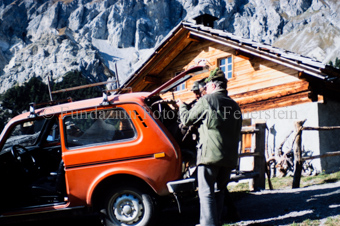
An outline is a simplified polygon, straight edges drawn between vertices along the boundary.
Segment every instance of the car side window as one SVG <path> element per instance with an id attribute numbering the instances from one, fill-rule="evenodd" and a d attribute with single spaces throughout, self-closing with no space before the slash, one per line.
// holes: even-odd
<path id="1" fill-rule="evenodd" d="M 83 112 L 79 114 L 73 114 L 64 118 L 64 125 L 66 133 L 66 146 L 70 148 L 75 147 L 89 145 L 94 145 L 100 143 L 113 142 L 117 142 L 129 139 L 134 138 L 136 134 L 135 129 L 129 116 L 124 109 L 111 109 L 109 110 L 103 110 L 99 111 L 97 110 L 90 112 Z"/>
<path id="2" fill-rule="evenodd" d="M 13 128 L 12 128 L 11 132 L 4 145 L 4 149 L 5 149 L 14 145 L 20 145 L 25 147 L 34 145 L 37 141 L 38 139 L 44 124 L 46 120 L 43 118 L 36 118 L 38 119 L 33 119 L 29 121 L 22 122 L 18 124 Z"/>
<path id="3" fill-rule="evenodd" d="M 46 143 L 52 144 L 53 143 L 59 143 L 60 141 L 60 135 L 58 122 L 59 121 L 55 120 L 52 125 L 49 131 L 48 132 L 47 138 L 46 139 Z"/>

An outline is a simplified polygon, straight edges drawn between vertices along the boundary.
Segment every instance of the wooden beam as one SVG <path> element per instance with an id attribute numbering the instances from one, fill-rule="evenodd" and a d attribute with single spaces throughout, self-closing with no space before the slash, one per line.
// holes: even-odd
<path id="1" fill-rule="evenodd" d="M 329 130 L 340 129 L 340 126 L 322 126 L 318 127 L 303 127 L 302 130 Z"/>
<path id="2" fill-rule="evenodd" d="M 262 155 L 258 152 L 251 152 L 249 153 L 244 153 L 238 154 L 238 156 L 239 158 L 244 157 L 259 157 Z"/>
<path id="3" fill-rule="evenodd" d="M 156 84 L 160 84 L 161 82 L 161 78 L 155 76 L 147 75 L 144 77 L 144 83 Z"/>
<path id="4" fill-rule="evenodd" d="M 248 60 L 252 59 L 252 57 L 248 54 L 238 49 L 235 50 L 235 55 L 243 59 Z"/>
<path id="5" fill-rule="evenodd" d="M 254 162 L 254 171 L 259 173 L 259 177 L 253 179 L 252 184 L 254 190 L 264 190 L 265 188 L 265 170 L 266 166 L 265 153 L 265 149 L 266 131 L 266 127 L 267 127 L 265 123 L 260 123 L 255 125 L 255 128 L 259 130 L 255 137 L 255 148 L 254 152 L 258 154 L 259 155 L 255 157 Z"/>
<path id="6" fill-rule="evenodd" d="M 124 91 L 128 91 L 130 94 L 132 92 L 132 88 L 130 87 L 126 87 L 128 88 L 122 88 L 109 90 L 105 91 L 107 92 L 115 92 L 119 91 L 121 93 L 127 93 Z"/>
<path id="7" fill-rule="evenodd" d="M 319 95 L 321 91 L 320 88 L 320 84 L 314 81 L 310 81 L 309 84 L 308 90 L 309 90 L 308 96 L 312 101 L 313 102 L 319 101 L 318 100 L 318 93 Z"/>
<path id="8" fill-rule="evenodd" d="M 338 156 L 340 155 L 340 151 L 337 151 L 333 152 L 328 152 L 324 154 L 320 155 L 311 156 L 307 157 L 303 157 L 302 159 L 303 161 L 310 160 L 318 158 L 322 158 L 332 156 Z"/>
<path id="9" fill-rule="evenodd" d="M 308 92 L 301 92 L 303 93 L 298 93 L 291 95 L 277 98 L 273 98 L 261 101 L 255 102 L 251 102 L 244 104 L 239 104 L 241 108 L 243 113 L 255 112 L 262 111 L 270 109 L 279 108 L 283 107 L 296 105 L 298 104 L 312 102 L 308 98 Z M 288 117 L 296 117 L 293 113 L 295 112 L 293 111 L 286 112 L 286 114 L 288 114 Z M 266 117 L 264 113 L 261 117 Z M 256 116 L 260 117 L 262 115 L 260 114 Z M 285 115 L 281 117 L 286 117 L 287 115 Z M 237 99 L 236 102 L 238 102 Z"/>
<path id="10" fill-rule="evenodd" d="M 313 102 L 317 102 L 318 100 L 318 94 L 317 93 L 313 91 L 309 91 L 308 94 L 308 98 Z"/>
<path id="11" fill-rule="evenodd" d="M 305 121 L 299 121 L 295 123 L 295 130 L 297 135 L 296 136 L 294 152 L 294 174 L 292 188 L 299 188 L 300 186 L 300 182 L 302 170 L 302 163 L 303 165 L 302 156 L 302 137 L 301 139 L 302 131 L 301 129 Z"/>
<path id="12" fill-rule="evenodd" d="M 335 68 L 328 66 L 327 66 L 323 69 L 324 68 L 320 68 L 320 71 L 326 74 L 330 75 L 334 77 L 340 78 L 340 69 Z"/>
<path id="13" fill-rule="evenodd" d="M 191 40 L 189 41 L 197 42 L 201 42 L 202 40 L 202 39 L 196 36 L 191 35 L 191 33 L 190 31 L 187 35 L 187 39 Z"/>
<path id="14" fill-rule="evenodd" d="M 116 82 L 115 80 L 113 81 L 108 81 L 96 83 L 90 84 L 79 86 L 68 88 L 63 89 L 54 91 L 51 92 L 51 94 L 61 93 L 63 92 L 72 91 L 76 90 L 81 89 L 92 87 L 104 85 L 110 83 Z"/>
<path id="15" fill-rule="evenodd" d="M 305 81 L 307 80 L 307 76 L 306 75 L 303 71 L 299 71 L 298 74 L 298 78 Z"/>
<path id="16" fill-rule="evenodd" d="M 234 99 L 240 104 L 244 104 L 253 103 L 255 102 L 267 100 L 273 98 L 278 98 L 286 96 L 293 95 L 293 94 L 303 92 L 308 90 L 309 83 L 307 82 L 297 81 L 299 82 L 293 82 L 275 86 L 264 88 L 252 91 L 231 95 L 230 96 Z"/>

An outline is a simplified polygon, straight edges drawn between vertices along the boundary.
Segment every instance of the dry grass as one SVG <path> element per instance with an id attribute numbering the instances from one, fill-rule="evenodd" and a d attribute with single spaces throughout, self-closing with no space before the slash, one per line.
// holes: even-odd
<path id="1" fill-rule="evenodd" d="M 340 216 L 338 215 L 339 216 L 331 217 L 327 218 L 326 222 L 322 225 L 326 226 L 339 226 L 340 224 Z"/>
<path id="2" fill-rule="evenodd" d="M 335 182 L 340 180 L 340 172 L 334 172 L 336 173 L 328 174 L 320 174 L 316 176 L 302 177 L 300 182 L 300 186 L 301 188 L 310 186 L 314 185 L 318 185 L 328 183 Z M 273 189 L 288 189 L 292 188 L 293 177 L 284 177 L 282 178 L 271 178 L 271 182 L 273 186 Z M 249 187 L 248 183 L 239 183 L 235 185 L 228 185 L 228 190 L 231 192 L 238 192 L 240 191 L 249 192 Z M 269 189 L 268 180 L 266 180 L 266 189 Z"/>
<path id="3" fill-rule="evenodd" d="M 319 221 L 321 220 L 312 220 L 308 219 L 306 220 L 301 223 L 294 223 L 290 225 L 292 226 L 319 226 L 321 222 Z"/>

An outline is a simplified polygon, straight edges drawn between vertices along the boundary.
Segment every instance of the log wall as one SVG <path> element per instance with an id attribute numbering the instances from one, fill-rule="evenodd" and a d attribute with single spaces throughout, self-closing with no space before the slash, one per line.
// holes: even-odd
<path id="1" fill-rule="evenodd" d="M 220 58 L 233 57 L 233 78 L 229 79 L 228 84 L 228 91 L 230 96 L 237 101 L 243 110 L 248 112 L 288 106 L 309 102 L 308 93 L 308 82 L 299 79 L 297 71 L 273 62 L 267 61 L 257 57 L 248 57 L 240 55 L 232 48 L 208 41 L 203 41 L 199 42 L 193 42 L 189 45 L 161 72 L 163 81 L 170 79 L 177 73 L 184 70 L 193 65 L 196 65 L 200 60 L 205 59 L 211 70 L 217 66 Z M 186 89 L 181 91 L 174 92 L 175 98 L 180 98 L 187 103 L 194 98 L 194 94 L 190 91 L 194 81 L 199 80 L 209 75 L 208 71 L 195 76 L 186 82 Z M 166 99 L 172 99 L 171 93 L 168 93 L 163 96 Z"/>

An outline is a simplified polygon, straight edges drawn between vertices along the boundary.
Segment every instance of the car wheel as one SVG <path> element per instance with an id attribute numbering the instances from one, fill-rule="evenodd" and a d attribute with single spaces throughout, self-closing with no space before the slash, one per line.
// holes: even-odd
<path id="1" fill-rule="evenodd" d="M 128 225 L 135 226 L 141 226 L 150 225 L 154 216 L 155 206 L 152 197 L 147 193 L 135 188 L 129 187 L 122 187 L 113 191 L 107 196 L 104 209 L 100 212 L 104 213 L 103 220 L 104 225 L 109 226 L 124 226 Z"/>

